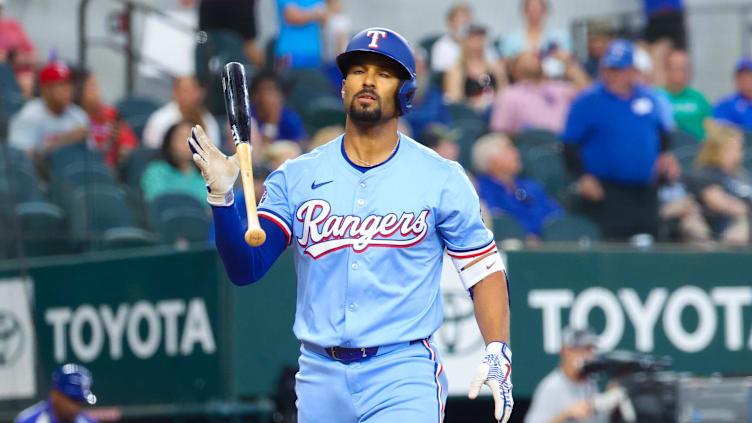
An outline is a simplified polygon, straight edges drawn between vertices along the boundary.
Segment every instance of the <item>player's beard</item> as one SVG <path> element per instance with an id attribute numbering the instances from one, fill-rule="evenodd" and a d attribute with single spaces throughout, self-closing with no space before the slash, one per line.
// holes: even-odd
<path id="1" fill-rule="evenodd" d="M 375 92 L 364 90 L 355 95 L 350 105 L 348 114 L 351 119 L 360 123 L 372 124 L 381 120 L 382 114 L 380 99 Z M 376 99 L 376 103 L 371 108 L 357 107 L 356 104 L 358 101 L 358 96 L 365 93 L 373 95 Z"/>

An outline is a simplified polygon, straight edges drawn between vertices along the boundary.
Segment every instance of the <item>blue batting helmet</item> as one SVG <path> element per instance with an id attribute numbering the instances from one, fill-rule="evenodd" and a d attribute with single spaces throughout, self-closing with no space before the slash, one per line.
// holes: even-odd
<path id="1" fill-rule="evenodd" d="M 91 392 L 92 376 L 88 369 L 82 366 L 75 364 L 65 364 L 56 370 L 52 376 L 52 381 L 53 387 L 72 399 L 90 404 L 91 405 L 95 404 L 97 400 L 95 395 Z"/>
<path id="2" fill-rule="evenodd" d="M 405 71 L 402 76 L 404 80 L 397 92 L 397 101 L 400 112 L 404 115 L 411 110 L 413 97 L 417 87 L 415 65 L 415 59 L 408 43 L 401 35 L 389 29 L 376 27 L 365 29 L 354 36 L 348 44 L 345 52 L 337 56 L 336 62 L 344 79 L 347 74 L 350 60 L 357 54 L 368 53 L 380 54 L 393 60 Z"/>

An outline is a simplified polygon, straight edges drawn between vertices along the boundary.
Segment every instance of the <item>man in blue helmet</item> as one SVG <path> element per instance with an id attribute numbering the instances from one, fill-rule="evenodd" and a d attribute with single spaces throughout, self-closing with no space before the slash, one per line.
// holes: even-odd
<path id="1" fill-rule="evenodd" d="M 385 28 L 369 28 L 355 35 L 337 61 L 343 78 L 341 94 L 347 116 L 344 134 L 309 153 L 285 163 L 268 177 L 257 213 L 268 238 L 260 247 L 250 247 L 243 241 L 243 228 L 231 193 L 238 171 L 235 158 L 222 155 L 197 125 L 189 142 L 195 151 L 194 160 L 206 179 L 214 217 L 217 247 L 231 281 L 240 286 L 258 281 L 287 246 L 292 247 L 298 279 L 297 303 L 294 332 L 302 344 L 296 386 L 299 422 L 352 423 L 441 422 L 447 394 L 446 376 L 432 336 L 442 323 L 442 304 L 439 286 L 443 253 L 446 247 L 465 288 L 474 299 L 475 315 L 487 348 L 468 395 L 475 399 L 484 383 L 492 390 L 497 421 L 507 422 L 512 411 L 511 354 L 509 343 L 509 300 L 505 269 L 491 233 L 482 223 L 478 196 L 461 166 L 440 156 L 397 131 L 399 116 L 409 112 L 415 88 L 415 61 L 408 43 L 397 33 Z"/>
<path id="2" fill-rule="evenodd" d="M 83 405 L 95 405 L 96 397 L 91 390 L 92 378 L 91 374 L 85 367 L 74 364 L 65 364 L 55 371 L 52 376 L 52 387 L 48 399 L 40 402 L 28 408 L 20 413 L 13 423 L 97 423 L 95 420 L 82 411 Z"/>

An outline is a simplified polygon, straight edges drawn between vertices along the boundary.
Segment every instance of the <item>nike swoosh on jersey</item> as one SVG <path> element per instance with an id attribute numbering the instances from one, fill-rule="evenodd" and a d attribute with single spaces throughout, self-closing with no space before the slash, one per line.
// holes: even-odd
<path id="1" fill-rule="evenodd" d="M 495 261 L 490 264 L 491 265 L 486 266 L 486 268 L 487 270 L 491 268 L 495 263 Z"/>
<path id="2" fill-rule="evenodd" d="M 331 180 L 329 181 L 317 184 L 316 185 L 315 181 L 312 182 L 311 189 L 314 190 L 320 187 L 329 183 L 333 182 L 333 180 Z"/>

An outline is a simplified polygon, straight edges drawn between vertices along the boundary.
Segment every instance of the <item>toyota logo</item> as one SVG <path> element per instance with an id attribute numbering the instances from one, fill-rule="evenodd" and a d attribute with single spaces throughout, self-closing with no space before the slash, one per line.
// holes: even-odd
<path id="1" fill-rule="evenodd" d="M 0 310 L 0 368 L 11 366 L 16 362 L 21 355 L 24 345 L 24 333 L 17 317 L 9 311 L 5 310 Z"/>

